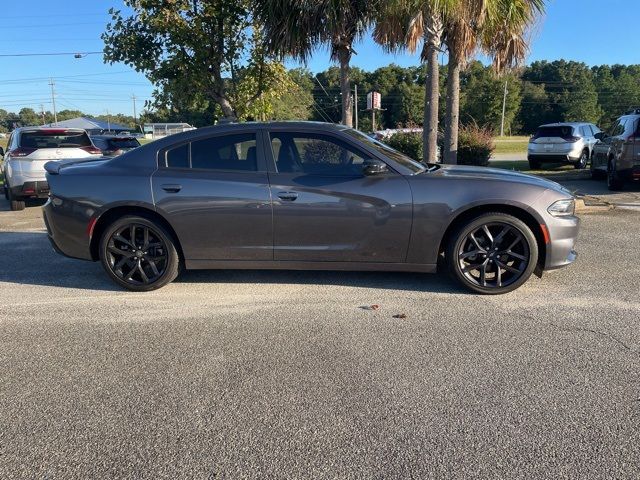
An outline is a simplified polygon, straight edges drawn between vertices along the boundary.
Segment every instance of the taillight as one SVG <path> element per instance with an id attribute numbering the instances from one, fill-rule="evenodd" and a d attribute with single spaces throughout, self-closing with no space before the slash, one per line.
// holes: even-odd
<path id="1" fill-rule="evenodd" d="M 10 151 L 9 154 L 13 157 L 25 157 L 29 155 L 37 150 L 36 148 L 19 147 L 15 149 Z"/>
<path id="2" fill-rule="evenodd" d="M 101 154 L 102 152 L 101 150 L 94 146 L 85 146 L 87 147 L 82 147 L 81 146 L 82 150 L 86 151 L 91 154 Z"/>
<path id="3" fill-rule="evenodd" d="M 573 136 L 569 136 L 567 137 L 563 137 L 563 140 L 570 143 L 574 143 L 580 140 L 580 137 Z"/>

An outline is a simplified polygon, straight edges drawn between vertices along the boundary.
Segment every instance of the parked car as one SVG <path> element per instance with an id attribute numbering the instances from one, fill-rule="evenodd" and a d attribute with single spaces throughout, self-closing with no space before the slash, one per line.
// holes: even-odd
<path id="1" fill-rule="evenodd" d="M 101 152 L 92 143 L 85 130 L 63 128 L 23 127 L 15 129 L 11 134 L 7 146 L 7 151 L 4 155 L 4 190 L 5 196 L 10 202 L 11 210 L 21 210 L 25 208 L 25 198 L 46 198 L 50 192 L 45 176 L 44 164 L 50 161 L 74 158 L 78 159 L 96 157 L 101 156 Z"/>
<path id="2" fill-rule="evenodd" d="M 133 136 L 111 135 L 95 135 L 90 138 L 98 149 L 99 148 L 104 156 L 116 156 L 131 150 L 140 146 L 140 142 Z"/>
<path id="3" fill-rule="evenodd" d="M 591 171 L 594 178 L 606 177 L 609 190 L 621 190 L 626 182 L 640 179 L 640 108 L 619 117 L 607 134 L 603 134 L 594 148 L 594 153 L 591 166 Z"/>
<path id="4" fill-rule="evenodd" d="M 172 135 L 113 158 L 80 163 L 73 161 L 46 164 L 51 197 L 43 209 L 49 237 L 56 250 L 70 257 L 101 262 L 109 276 L 122 287 L 137 291 L 155 290 L 176 278 L 181 265 L 188 269 L 281 269 L 366 270 L 435 272 L 442 258 L 457 281 L 473 291 L 486 294 L 504 293 L 520 287 L 532 274 L 572 264 L 579 222 L 574 213 L 574 196 L 560 185 L 541 178 L 504 170 L 468 166 L 424 165 L 359 132 L 344 126 L 307 122 L 227 124 Z"/>
<path id="5" fill-rule="evenodd" d="M 573 164 L 576 169 L 584 169 L 588 164 L 592 154 L 593 148 L 601 131 L 597 126 L 589 123 L 557 123 L 540 126 L 530 140 L 528 147 L 528 159 L 531 170 L 537 170 L 545 163 L 556 163 L 560 162 Z"/>

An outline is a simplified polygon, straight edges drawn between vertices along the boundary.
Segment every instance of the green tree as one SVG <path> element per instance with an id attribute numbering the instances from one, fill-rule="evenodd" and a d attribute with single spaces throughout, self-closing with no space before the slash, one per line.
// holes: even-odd
<path id="1" fill-rule="evenodd" d="M 152 83 L 158 86 L 154 93 L 154 107 L 161 109 L 181 111 L 196 109 L 201 112 L 216 112 L 215 104 L 223 117 L 234 119 L 257 114 L 252 110 L 256 105 L 264 107 L 264 98 L 277 96 L 272 91 L 281 84 L 283 69 L 264 51 L 259 27 L 254 23 L 250 11 L 250 0 L 238 0 L 231 2 L 223 0 L 124 0 L 124 5 L 134 12 L 128 16 L 117 9 L 110 9 L 112 19 L 102 37 L 105 44 L 105 61 L 111 63 L 122 62 L 145 74 Z"/>
<path id="2" fill-rule="evenodd" d="M 25 107 L 20 110 L 18 114 L 20 124 L 23 126 L 32 126 L 41 124 L 41 117 L 31 108 L 27 108 Z"/>
<path id="3" fill-rule="evenodd" d="M 351 88 L 350 63 L 353 52 L 353 45 L 367 30 L 371 8 L 371 3 L 364 0 L 254 0 L 257 16 L 265 26 L 264 32 L 269 52 L 306 61 L 317 46 L 324 45 L 329 47 L 332 60 L 339 63 L 341 102 L 341 120 L 344 125 L 353 126 L 353 106 Z"/>

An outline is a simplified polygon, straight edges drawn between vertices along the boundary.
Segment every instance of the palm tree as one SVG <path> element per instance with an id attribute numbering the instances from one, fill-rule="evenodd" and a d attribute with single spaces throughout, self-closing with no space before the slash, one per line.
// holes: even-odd
<path id="1" fill-rule="evenodd" d="M 405 48 L 412 53 L 416 52 L 420 42 L 424 42 L 421 54 L 421 61 L 426 62 L 425 105 L 423 135 L 424 157 L 425 161 L 434 161 L 437 155 L 438 116 L 439 104 L 439 73 L 438 54 L 441 50 L 445 21 L 449 12 L 461 0 L 390 0 L 381 2 L 376 12 L 376 22 L 374 32 L 374 40 L 390 51 L 395 51 Z"/>
<path id="2" fill-rule="evenodd" d="M 444 37 L 449 57 L 447 79 L 447 97 L 443 159 L 445 163 L 457 163 L 460 86 L 460 73 L 470 57 L 474 54 L 478 47 L 493 58 L 494 71 L 500 74 L 524 60 L 528 51 L 528 43 L 526 37 L 527 30 L 538 14 L 544 11 L 544 0 L 462 0 L 449 10 L 444 29 Z"/>
<path id="3" fill-rule="evenodd" d="M 291 57 L 306 62 L 315 48 L 321 45 L 326 45 L 330 48 L 331 59 L 338 62 L 340 67 L 340 83 L 342 99 L 342 123 L 350 127 L 353 123 L 353 103 L 351 93 L 350 70 L 350 61 L 354 52 L 353 44 L 363 36 L 367 29 L 372 8 L 371 2 L 364 0 L 254 0 L 254 9 L 256 17 L 264 26 L 264 35 L 267 48 L 270 53 Z"/>

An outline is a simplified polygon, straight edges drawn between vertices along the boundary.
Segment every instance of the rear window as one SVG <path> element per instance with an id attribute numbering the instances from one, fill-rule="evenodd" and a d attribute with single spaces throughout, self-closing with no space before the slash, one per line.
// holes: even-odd
<path id="1" fill-rule="evenodd" d="M 533 138 L 547 137 L 565 138 L 573 136 L 573 127 L 569 126 L 552 126 L 548 127 L 539 127 Z"/>
<path id="2" fill-rule="evenodd" d="M 133 138 L 113 138 L 109 140 L 110 147 L 114 149 L 131 148 L 135 148 L 141 145 L 140 144 L 137 139 Z"/>
<path id="3" fill-rule="evenodd" d="M 93 146 L 89 137 L 85 132 L 44 131 L 28 131 L 22 133 L 20 137 L 20 147 L 37 149 L 42 148 L 71 148 L 86 147 Z"/>

